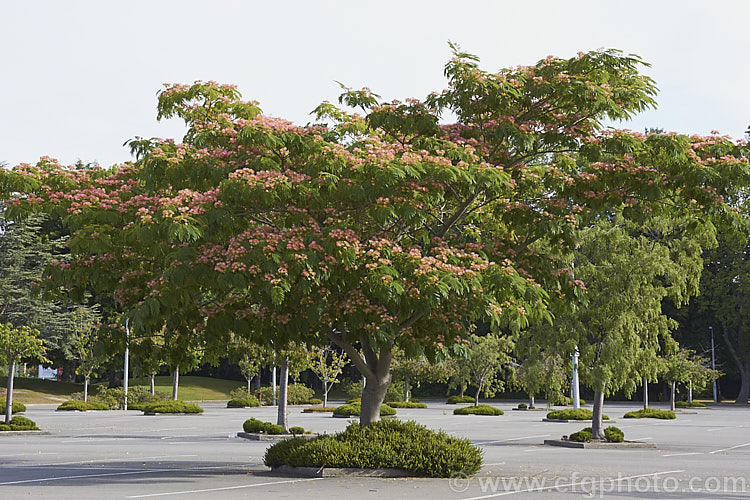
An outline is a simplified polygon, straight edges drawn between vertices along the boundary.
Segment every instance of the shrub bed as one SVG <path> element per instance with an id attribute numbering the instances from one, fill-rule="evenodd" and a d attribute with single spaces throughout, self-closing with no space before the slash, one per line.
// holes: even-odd
<path id="1" fill-rule="evenodd" d="M 695 401 L 691 402 L 683 401 L 677 401 L 675 404 L 676 407 L 681 408 L 703 408 L 707 407 L 707 405 L 701 402 Z"/>
<path id="2" fill-rule="evenodd" d="M 415 423 L 390 420 L 362 426 L 356 423 L 351 424 L 342 432 L 332 435 L 326 435 L 311 439 L 293 438 L 275 444 L 267 449 L 263 462 L 270 467 L 285 465 L 296 467 L 338 467 L 367 469 L 376 468 L 394 468 L 429 477 L 449 477 L 457 473 L 472 475 L 480 470 L 482 462 L 482 452 L 468 440 L 451 437 L 441 431 L 437 432 Z"/>
<path id="3" fill-rule="evenodd" d="M 260 401 L 256 397 L 252 395 L 248 395 L 247 397 L 243 398 L 230 399 L 227 403 L 227 408 L 236 408 L 253 407 L 257 407 L 261 406 Z"/>
<path id="4" fill-rule="evenodd" d="M 609 426 L 604 429 L 605 438 L 607 442 L 624 442 L 624 434 L 622 430 L 614 426 Z M 587 427 L 574 433 L 569 436 L 568 435 L 566 440 L 580 442 L 587 442 L 591 441 L 593 437 L 592 429 L 591 427 Z M 563 436 L 564 441 L 566 436 Z"/>
<path id="5" fill-rule="evenodd" d="M 665 410 L 650 408 L 634 411 L 628 412 L 624 414 L 624 418 L 645 418 L 668 419 L 675 419 L 676 417 L 675 413 L 670 410 Z"/>
<path id="6" fill-rule="evenodd" d="M 25 417 L 21 416 L 13 416 L 10 421 L 10 425 L 0 424 L 0 431 L 20 431 L 35 430 L 39 430 L 35 422 Z"/>
<path id="7" fill-rule="evenodd" d="M 453 396 L 449 396 L 447 399 L 447 404 L 472 403 L 476 402 L 474 398 L 470 396 L 461 396 L 455 395 Z"/>
<path id="8" fill-rule="evenodd" d="M 307 401 L 307 404 L 317 405 L 321 405 L 323 402 L 321 399 L 317 398 L 312 398 Z"/>
<path id="9" fill-rule="evenodd" d="M 138 404 L 139 409 L 146 413 L 191 413 L 189 414 L 201 413 L 205 410 L 196 404 L 195 404 L 177 400 L 170 400 L 168 401 Z"/>
<path id="10" fill-rule="evenodd" d="M 291 405 L 297 405 L 306 404 L 310 399 L 314 398 L 315 394 L 314 390 L 302 384 L 289 384 L 287 387 L 287 403 Z M 273 400 L 273 391 L 271 386 L 261 388 L 260 393 L 260 400 L 263 405 L 271 405 Z M 276 399 L 278 402 L 279 388 L 277 385 L 276 392 Z"/>
<path id="11" fill-rule="evenodd" d="M 273 435 L 279 435 L 283 433 L 283 428 L 281 425 L 273 424 L 269 422 L 262 421 L 254 418 L 250 418 L 243 423 L 243 428 L 246 433 L 261 433 Z M 304 434 L 304 428 L 302 432 Z"/>
<path id="12" fill-rule="evenodd" d="M 554 400 L 553 405 L 556 406 L 569 406 L 573 405 L 573 399 L 569 397 L 565 396 L 563 396 Z M 586 405 L 586 401 L 583 399 L 579 399 L 579 403 L 581 406 Z"/>
<path id="13" fill-rule="evenodd" d="M 503 410 L 484 404 L 480 404 L 480 405 L 461 408 L 457 408 L 453 410 L 454 415 L 469 415 L 467 414 L 498 416 L 504 414 Z"/>
<path id="14" fill-rule="evenodd" d="M 315 407 L 302 409 L 304 413 L 325 412 L 332 412 L 336 410 L 336 407 L 324 407 L 320 406 L 322 407 Z"/>
<path id="15" fill-rule="evenodd" d="M 336 415 L 351 416 L 359 416 L 361 412 L 361 403 L 352 403 L 348 404 L 342 405 L 334 409 L 333 413 Z M 397 413 L 395 409 L 387 405 L 383 404 L 380 409 L 380 416 L 391 416 Z"/>
<path id="16" fill-rule="evenodd" d="M 21 413 L 26 411 L 26 407 L 22 402 L 13 401 L 11 410 L 13 414 Z M 5 413 L 7 402 L 7 398 L 0 398 L 0 415 L 5 415 Z"/>
<path id="17" fill-rule="evenodd" d="M 59 405 L 57 408 L 58 411 L 76 411 L 99 410 L 110 410 L 109 406 L 103 403 L 95 401 L 86 401 L 86 402 L 78 400 L 68 400 Z"/>
<path id="18" fill-rule="evenodd" d="M 427 408 L 427 404 L 423 403 L 411 401 L 407 402 L 392 401 L 392 402 L 385 403 L 392 408 Z"/>
<path id="19" fill-rule="evenodd" d="M 592 410 L 584 409 L 566 409 L 562 410 L 556 410 L 550 411 L 545 418 L 559 420 L 590 420 L 593 418 L 593 414 Z M 608 415 L 603 415 L 603 420 L 609 420 Z"/>

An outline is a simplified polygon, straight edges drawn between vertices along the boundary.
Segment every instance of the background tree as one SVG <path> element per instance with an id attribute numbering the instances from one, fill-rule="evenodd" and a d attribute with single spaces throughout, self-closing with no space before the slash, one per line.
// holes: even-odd
<path id="1" fill-rule="evenodd" d="M 504 371 L 510 367 L 511 358 L 510 354 L 513 349 L 513 341 L 508 337 L 493 333 L 489 333 L 483 336 L 472 335 L 465 358 L 457 359 L 457 372 L 455 380 L 462 385 L 468 385 L 476 388 L 475 397 L 475 406 L 479 404 L 479 396 L 491 397 L 504 388 L 507 382 Z"/>
<path id="2" fill-rule="evenodd" d="M 88 390 L 91 377 L 95 375 L 97 371 L 106 361 L 107 353 L 98 342 L 98 335 L 101 318 L 96 314 L 91 314 L 91 309 L 82 307 L 72 315 L 73 327 L 72 337 L 69 346 L 72 357 L 78 362 L 76 373 L 84 377 L 84 401 L 88 401 Z"/>
<path id="3" fill-rule="evenodd" d="M 709 360 L 701 356 L 697 356 L 693 350 L 682 348 L 664 358 L 664 373 L 663 377 L 670 385 L 670 409 L 674 412 L 676 399 L 677 384 L 684 384 L 688 386 L 688 401 L 692 402 L 692 393 L 693 387 L 703 388 L 718 377 L 719 373 L 710 368 Z"/>
<path id="4" fill-rule="evenodd" d="M 35 358 L 42 362 L 47 360 L 43 355 L 45 351 L 44 342 L 38 338 L 39 332 L 36 330 L 24 325 L 18 328 L 14 327 L 11 323 L 0 323 L 0 354 L 4 359 L 8 366 L 8 373 L 6 393 L 5 424 L 9 425 L 12 415 L 13 387 L 16 367 L 18 362 L 24 358 Z"/>
<path id="5" fill-rule="evenodd" d="M 348 358 L 346 354 L 338 351 L 330 347 L 317 348 L 311 359 L 310 368 L 320 380 L 323 386 L 323 405 L 325 408 L 328 404 L 328 395 L 331 389 L 339 382 L 344 368 L 348 363 Z"/>
<path id="6" fill-rule="evenodd" d="M 529 396 L 529 406 L 535 406 L 535 396 L 542 394 L 548 400 L 548 405 L 555 401 L 561 400 L 569 380 L 568 371 L 569 373 L 568 363 L 561 355 L 544 351 L 543 346 L 536 345 L 528 347 L 534 350 L 516 369 L 518 381 Z"/>

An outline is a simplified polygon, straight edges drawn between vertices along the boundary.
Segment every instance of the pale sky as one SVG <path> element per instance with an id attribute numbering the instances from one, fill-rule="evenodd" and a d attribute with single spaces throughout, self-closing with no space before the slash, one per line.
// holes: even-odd
<path id="1" fill-rule="evenodd" d="M 324 100 L 335 101 L 339 93 L 338 80 L 355 89 L 366 85 L 386 99 L 424 98 L 430 91 L 446 88 L 442 65 L 451 57 L 448 40 L 481 57 L 484 70 L 532 64 L 549 55 L 572 57 L 578 52 L 609 47 L 640 55 L 653 66 L 646 72 L 657 81 L 659 108 L 620 126 L 640 131 L 647 127 L 660 127 L 673 132 L 707 134 L 714 129 L 739 140 L 750 123 L 750 31 L 750 4 L 747 0 L 721 1 L 662 0 L 594 1 L 507 1 L 380 0 L 376 1 L 102 0 L 0 0 L 0 93 L 4 101 L 0 111 L 0 161 L 10 166 L 50 155 L 69 165 L 79 159 L 107 166 L 132 159 L 122 143 L 135 136 L 181 138 L 183 129 L 180 122 L 156 123 L 156 94 L 165 82 L 191 83 L 201 79 L 236 84 L 246 100 L 258 100 L 264 112 L 303 124 L 313 120 L 308 113 Z"/>

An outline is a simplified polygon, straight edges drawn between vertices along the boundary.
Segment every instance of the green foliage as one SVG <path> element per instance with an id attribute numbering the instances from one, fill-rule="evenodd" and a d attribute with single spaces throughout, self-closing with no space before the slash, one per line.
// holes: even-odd
<path id="1" fill-rule="evenodd" d="M 558 397 L 554 399 L 553 405 L 558 406 L 570 406 L 574 403 L 573 402 L 572 398 L 565 396 Z M 583 399 L 579 399 L 579 403 L 581 406 L 586 405 L 586 401 Z"/>
<path id="2" fill-rule="evenodd" d="M 12 401 L 12 414 L 22 413 L 26 411 L 26 407 L 22 402 Z M 6 398 L 0 398 L 0 415 L 4 415 L 6 407 L 7 402 Z"/>
<path id="3" fill-rule="evenodd" d="M 147 403 L 142 403 L 140 409 L 145 413 L 203 413 L 204 410 L 199 405 L 177 400 L 168 400 L 166 401 Z"/>
<path id="4" fill-rule="evenodd" d="M 106 404 L 96 401 L 88 401 L 86 402 L 78 400 L 70 400 L 64 402 L 57 407 L 57 411 L 69 411 L 106 410 L 110 410 L 110 406 Z"/>
<path id="5" fill-rule="evenodd" d="M 294 435 L 298 435 L 303 434 L 305 433 L 305 429 L 303 427 L 299 426 L 293 426 L 289 428 L 289 432 Z"/>
<path id="6" fill-rule="evenodd" d="M 448 477 L 457 473 L 472 475 L 478 472 L 482 463 L 482 452 L 468 440 L 451 437 L 443 432 L 432 431 L 414 422 L 402 422 L 390 420 L 363 426 L 350 424 L 345 431 L 332 435 L 326 435 L 311 439 L 294 438 L 275 444 L 267 449 L 264 458 L 264 463 L 270 467 L 285 465 L 301 467 L 395 468 L 430 477 Z"/>
<path id="7" fill-rule="evenodd" d="M 243 428 L 245 432 L 252 433 L 262 433 L 274 435 L 283 434 L 283 426 L 259 420 L 254 418 L 250 418 L 243 423 Z"/>
<path id="8" fill-rule="evenodd" d="M 245 388 L 238 388 L 231 391 L 230 395 L 231 399 L 227 403 L 227 407 L 230 408 L 257 407 L 261 406 L 260 402 L 256 396 L 249 393 Z"/>
<path id="9" fill-rule="evenodd" d="M 455 367 L 449 380 L 450 387 L 464 387 L 471 386 L 476 388 L 478 398 L 480 394 L 491 398 L 499 391 L 503 390 L 507 383 L 505 369 L 510 366 L 511 359 L 510 354 L 515 346 L 511 337 L 493 333 L 489 333 L 483 336 L 471 335 L 469 345 L 464 357 L 454 358 Z"/>
<path id="10" fill-rule="evenodd" d="M 10 422 L 10 430 L 16 431 L 31 430 L 38 430 L 38 428 L 34 421 L 28 418 L 21 416 L 13 416 Z"/>
<path id="11" fill-rule="evenodd" d="M 323 402 L 321 399 L 317 398 L 312 398 L 307 401 L 307 404 L 318 405 L 322 404 Z"/>
<path id="12" fill-rule="evenodd" d="M 703 408 L 707 407 L 707 405 L 701 402 L 695 401 L 690 402 L 686 401 L 677 401 L 675 404 L 676 407 L 681 408 Z"/>
<path id="13" fill-rule="evenodd" d="M 346 404 L 362 403 L 361 402 L 361 398 L 359 397 L 355 397 L 357 398 L 348 399 L 346 402 Z"/>
<path id="14" fill-rule="evenodd" d="M 336 415 L 351 416 L 359 416 L 361 412 L 361 403 L 356 402 L 348 404 L 342 405 L 336 408 L 333 413 Z M 391 416 L 397 413 L 395 409 L 387 405 L 383 404 L 380 408 L 380 416 Z"/>
<path id="15" fill-rule="evenodd" d="M 607 441 L 612 442 L 624 442 L 624 434 L 622 430 L 617 427 L 613 426 L 609 426 L 604 429 L 604 433 Z"/>
<path id="16" fill-rule="evenodd" d="M 528 405 L 524 403 L 521 403 L 516 406 L 520 409 L 527 409 L 528 407 Z"/>
<path id="17" fill-rule="evenodd" d="M 303 413 L 331 412 L 335 411 L 336 407 L 326 407 L 320 406 L 322 407 L 317 407 L 307 408 L 303 409 Z"/>
<path id="18" fill-rule="evenodd" d="M 453 413 L 456 415 L 467 415 L 471 414 L 476 415 L 482 415 L 499 416 L 504 414 L 503 410 L 484 404 L 480 404 L 480 405 L 454 409 Z"/>
<path id="19" fill-rule="evenodd" d="M 10 425 L 0 424 L 0 431 L 10 431 L 11 429 Z"/>
<path id="20" fill-rule="evenodd" d="M 593 412 L 588 409 L 565 409 L 563 410 L 555 410 L 548 412 L 546 418 L 558 420 L 591 420 L 593 417 Z M 607 420 L 610 418 L 606 415 L 603 415 L 603 420 Z"/>
<path id="21" fill-rule="evenodd" d="M 639 410 L 628 412 L 624 414 L 624 418 L 644 418 L 667 419 L 675 419 L 676 417 L 675 412 L 668 410 L 664 410 L 652 408 L 648 408 Z"/>
<path id="22" fill-rule="evenodd" d="M 89 395 L 89 400 L 95 402 L 107 405 L 109 409 L 118 409 L 124 407 L 125 397 L 124 388 L 120 387 L 111 388 L 104 386 L 99 386 L 96 393 Z M 167 395 L 161 392 L 151 395 L 149 386 L 129 386 L 128 393 L 128 405 L 129 409 L 140 409 L 139 405 L 148 403 L 164 401 L 168 400 Z M 76 392 L 70 396 L 76 400 L 83 400 L 83 392 Z"/>
<path id="23" fill-rule="evenodd" d="M 584 442 L 592 441 L 591 440 L 593 436 L 591 427 L 588 427 L 573 433 L 567 438 L 571 441 Z"/>
<path id="24" fill-rule="evenodd" d="M 361 398 L 363 385 L 361 380 L 355 381 L 346 380 L 340 384 L 340 389 L 346 396 L 349 401 L 356 398 Z"/>
<path id="25" fill-rule="evenodd" d="M 309 400 L 315 396 L 314 390 L 302 384 L 288 384 L 287 389 L 287 403 L 291 405 L 299 405 L 306 404 Z M 272 403 L 273 389 L 269 386 L 261 387 L 260 394 L 260 400 L 263 405 L 271 405 Z M 279 388 L 277 385 L 276 392 L 276 399 L 278 403 L 279 392 Z"/>
<path id="26" fill-rule="evenodd" d="M 447 398 L 447 404 L 456 404 L 469 403 L 473 403 L 476 401 L 470 396 L 466 396 L 452 395 Z"/>
<path id="27" fill-rule="evenodd" d="M 414 401 L 405 402 L 403 401 L 392 401 L 385 403 L 392 408 L 427 408 L 427 404 Z"/>

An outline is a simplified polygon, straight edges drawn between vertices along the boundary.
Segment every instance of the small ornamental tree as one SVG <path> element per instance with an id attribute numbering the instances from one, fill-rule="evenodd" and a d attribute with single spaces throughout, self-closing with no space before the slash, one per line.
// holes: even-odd
<path id="1" fill-rule="evenodd" d="M 567 386 L 569 380 L 566 368 L 567 364 L 558 354 L 542 352 L 541 346 L 531 346 L 536 351 L 524 360 L 517 369 L 517 378 L 520 384 L 529 396 L 529 406 L 535 406 L 535 396 L 543 394 L 549 402 L 559 400 Z"/>
<path id="2" fill-rule="evenodd" d="M 42 362 L 48 361 L 43 355 L 45 351 L 44 342 L 38 338 L 39 331 L 25 326 L 17 328 L 10 323 L 0 323 L 0 355 L 7 362 L 8 368 L 7 388 L 6 393 L 5 425 L 9 425 L 12 417 L 13 389 L 14 379 L 17 363 L 24 358 L 36 358 Z"/>
<path id="3" fill-rule="evenodd" d="M 320 380 L 323 386 L 323 406 L 328 407 L 328 395 L 330 391 L 339 381 L 344 368 L 348 363 L 348 358 L 346 354 L 338 351 L 329 347 L 324 348 L 319 348 L 316 353 L 312 356 L 310 368 Z"/>
<path id="4" fill-rule="evenodd" d="M 472 334 L 465 358 L 456 361 L 457 369 L 456 379 L 462 386 L 467 385 L 476 388 L 474 406 L 478 406 L 480 394 L 490 398 L 505 387 L 506 382 L 503 377 L 504 368 L 509 367 L 511 359 L 510 354 L 513 349 L 513 342 L 509 337 L 491 333 L 481 336 Z"/>
<path id="5" fill-rule="evenodd" d="M 381 102 L 370 90 L 344 92 L 340 103 L 363 109 L 364 117 L 325 102 L 316 110 L 318 125 L 302 127 L 262 115 L 256 103 L 241 101 L 235 87 L 211 82 L 168 86 L 159 94 L 158 118 L 181 117 L 189 128 L 182 143 L 156 139 L 130 141 L 138 160 L 110 171 L 65 169 L 49 159 L 0 173 L 0 184 L 13 217 L 38 209 L 64 215 L 71 229 L 71 262 L 52 266 L 48 273 L 50 290 L 64 284 L 75 297 L 91 287 L 114 296 L 138 332 L 155 331 L 163 325 L 187 348 L 197 336 L 202 344 L 227 344 L 231 332 L 262 344 L 284 345 L 295 342 L 324 345 L 331 340 L 347 354 L 366 379 L 360 422 L 374 423 L 390 381 L 394 346 L 414 357 L 461 353 L 469 340 L 470 325 L 480 321 L 516 330 L 548 317 L 551 296 L 575 297 L 583 292 L 559 254 L 572 247 L 578 215 L 624 204 L 626 217 L 637 218 L 649 210 L 709 214 L 726 211 L 723 199 L 749 177 L 745 148 L 726 139 L 604 130 L 602 120 L 627 118 L 654 104 L 654 82 L 639 73 L 640 59 L 613 51 L 595 51 L 569 59 L 546 58 L 533 66 L 487 72 L 478 68 L 477 57 L 454 50 L 455 56 L 445 67 L 449 89 L 420 100 Z M 441 115 L 457 116 L 456 124 L 440 124 Z"/>
<path id="6" fill-rule="evenodd" d="M 88 308 L 82 308 L 75 311 L 72 316 L 72 321 L 74 325 L 74 329 L 69 348 L 78 365 L 76 369 L 76 373 L 84 377 L 84 402 L 88 402 L 88 390 L 91 377 L 95 375 L 97 371 L 107 360 L 107 354 L 102 347 L 98 345 L 97 339 L 100 317 Z"/>
<path id="7" fill-rule="evenodd" d="M 692 402 L 692 391 L 694 386 L 702 388 L 720 376 L 718 372 L 710 368 L 710 361 L 706 358 L 701 356 L 697 356 L 693 350 L 683 348 L 665 357 L 664 362 L 664 370 L 663 379 L 670 383 L 670 410 L 675 411 L 677 383 L 689 385 L 689 401 Z"/>

